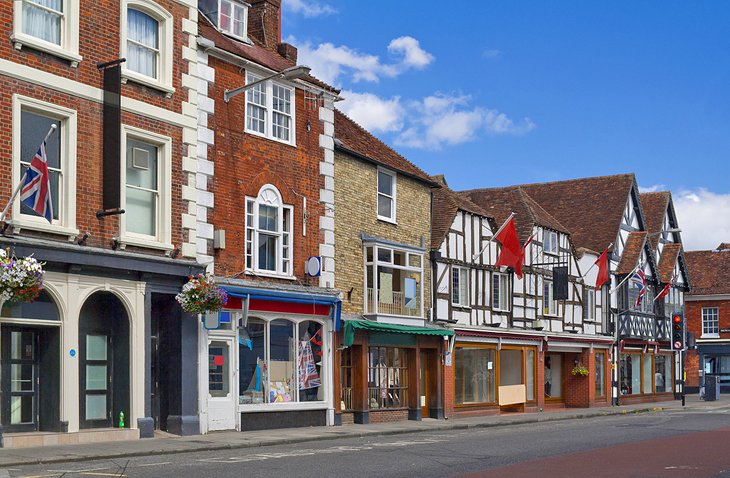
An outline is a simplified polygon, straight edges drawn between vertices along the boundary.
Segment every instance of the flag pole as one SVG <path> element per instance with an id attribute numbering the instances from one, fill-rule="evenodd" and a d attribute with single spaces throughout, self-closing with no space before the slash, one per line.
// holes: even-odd
<path id="1" fill-rule="evenodd" d="M 642 264 L 638 263 L 637 264 L 631 272 L 614 288 L 609 291 L 609 294 L 612 294 L 618 290 L 626 281 L 630 279 L 630 278 L 639 267 Z"/>
<path id="2" fill-rule="evenodd" d="M 515 212 L 511 212 L 510 216 L 508 217 L 502 225 L 492 236 L 477 254 L 473 255 L 472 262 L 476 260 L 485 250 L 489 246 L 493 240 L 504 228 L 510 220 L 515 216 Z"/>
<path id="3" fill-rule="evenodd" d="M 583 273 L 584 276 L 588 274 L 596 265 L 598 261 L 595 261 L 593 265 Z M 605 249 L 605 253 L 606 252 L 612 247 L 614 243 L 613 242 L 609 244 L 609 246 Z M 599 254 L 599 259 L 600 257 L 600 255 L 603 253 Z"/>
<path id="4" fill-rule="evenodd" d="M 20 179 L 18 185 L 14 191 L 8 202 L 0 215 L 0 222 L 5 222 L 6 216 L 9 209 L 11 205 L 14 201 L 23 186 L 25 178 L 27 174 L 27 170 Z M 41 145 L 45 144 L 50 137 L 57 128 L 58 125 L 52 124 Z"/>

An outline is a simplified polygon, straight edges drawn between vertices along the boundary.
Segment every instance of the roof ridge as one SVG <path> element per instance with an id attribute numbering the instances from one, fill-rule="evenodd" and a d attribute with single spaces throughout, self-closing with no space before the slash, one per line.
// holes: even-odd
<path id="1" fill-rule="evenodd" d="M 541 186 L 555 184 L 592 180 L 614 178 L 630 178 L 635 179 L 635 173 L 620 173 L 622 174 L 594 176 L 551 181 L 515 184 L 504 186 L 499 186 L 466 190 L 463 192 L 470 191 L 479 192 L 484 191 L 514 187 L 514 188 L 521 187 Z"/>
<path id="2" fill-rule="evenodd" d="M 550 219 L 554 221 L 557 224 L 564 229 L 563 233 L 564 231 L 571 235 L 571 231 L 565 225 L 546 210 L 540 203 L 530 196 L 528 192 L 523 190 L 521 187 L 519 188 L 527 199 L 543 213 Z M 530 208 L 531 214 L 535 215 L 531 207 Z"/>

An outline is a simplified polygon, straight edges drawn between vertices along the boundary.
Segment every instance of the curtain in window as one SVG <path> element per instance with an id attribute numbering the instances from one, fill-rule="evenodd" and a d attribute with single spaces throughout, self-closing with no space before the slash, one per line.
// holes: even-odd
<path id="1" fill-rule="evenodd" d="M 63 14 L 63 0 L 26 0 L 23 2 L 22 15 L 22 29 L 24 33 L 57 45 L 61 45 L 61 21 Z"/>
<path id="2" fill-rule="evenodd" d="M 145 13 L 129 8 L 128 13 L 127 65 L 128 69 L 153 78 L 157 78 L 157 67 L 159 38 L 159 23 L 154 19 Z"/>

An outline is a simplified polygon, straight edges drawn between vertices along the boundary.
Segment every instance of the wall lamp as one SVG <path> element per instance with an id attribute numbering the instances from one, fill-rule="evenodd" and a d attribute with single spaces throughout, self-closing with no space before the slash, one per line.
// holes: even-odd
<path id="1" fill-rule="evenodd" d="M 272 79 L 278 79 L 291 80 L 300 79 L 308 75 L 311 69 L 310 67 L 303 65 L 298 65 L 293 67 L 287 68 L 280 72 L 231 90 L 226 89 L 224 92 L 224 102 L 228 103 L 230 99 L 259 84 Z"/>

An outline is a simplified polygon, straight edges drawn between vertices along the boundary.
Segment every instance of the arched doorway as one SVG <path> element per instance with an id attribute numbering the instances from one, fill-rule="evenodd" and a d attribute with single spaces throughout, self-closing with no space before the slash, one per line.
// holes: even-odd
<path id="1" fill-rule="evenodd" d="M 79 386 L 80 428 L 98 428 L 118 426 L 120 411 L 125 414 L 125 423 L 130 421 L 130 331 L 128 314 L 120 300 L 110 292 L 98 292 L 91 295 L 83 305 L 79 318 Z"/>
<path id="2" fill-rule="evenodd" d="M 60 315 L 57 305 L 46 291 L 42 291 L 39 297 L 32 303 L 5 304 L 0 314 L 1 327 L 0 332 L 1 353 L 0 358 L 2 365 L 0 369 L 2 397 L 0 412 L 1 422 L 4 430 L 10 432 L 33 431 L 57 431 L 61 430 L 60 417 L 60 364 L 61 360 L 60 341 Z"/>

